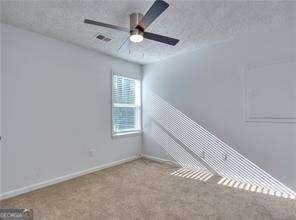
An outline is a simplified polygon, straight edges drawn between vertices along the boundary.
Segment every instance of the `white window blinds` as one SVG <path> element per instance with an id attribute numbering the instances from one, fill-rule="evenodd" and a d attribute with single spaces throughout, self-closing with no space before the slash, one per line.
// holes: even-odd
<path id="1" fill-rule="evenodd" d="M 141 82 L 138 80 L 121 76 L 119 75 L 113 74 L 112 85 L 112 120 L 113 134 L 127 133 L 131 132 L 140 131 L 141 129 Z"/>

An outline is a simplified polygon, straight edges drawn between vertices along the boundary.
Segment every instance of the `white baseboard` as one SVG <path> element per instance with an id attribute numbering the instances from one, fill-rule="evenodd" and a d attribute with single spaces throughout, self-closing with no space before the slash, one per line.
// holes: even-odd
<path id="1" fill-rule="evenodd" d="M 145 158 L 152 161 L 164 163 L 162 162 L 168 162 L 173 164 L 178 167 L 180 167 L 180 165 L 176 162 L 172 160 L 162 158 L 149 155 L 145 154 L 144 155 L 143 153 L 142 158 Z"/>
<path id="2" fill-rule="evenodd" d="M 81 176 L 97 171 L 116 166 L 125 163 L 132 161 L 141 157 L 142 156 L 135 156 L 124 159 L 105 164 L 93 167 L 88 169 L 73 173 L 69 174 L 59 177 L 45 181 L 37 183 L 17 189 L 7 192 L 0 194 L 0 201 L 9 198 L 26 193 L 55 184 L 68 180 Z"/>

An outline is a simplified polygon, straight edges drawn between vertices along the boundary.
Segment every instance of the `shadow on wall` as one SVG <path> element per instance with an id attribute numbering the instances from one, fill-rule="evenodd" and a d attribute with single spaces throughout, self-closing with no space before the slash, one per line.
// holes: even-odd
<path id="1" fill-rule="evenodd" d="M 183 167 L 188 169 L 189 170 L 193 169 L 194 170 L 199 170 L 209 172 L 207 168 L 201 163 L 198 161 L 190 154 L 179 144 L 175 141 L 161 128 L 156 124 L 152 122 L 151 136 L 152 134 L 153 139 L 169 153 L 176 161 L 179 164 Z"/>
<path id="2" fill-rule="evenodd" d="M 202 172 L 213 173 L 212 170 L 223 178 L 217 183 L 225 185 L 277 196 L 287 198 L 296 199 L 296 193 L 273 177 L 255 164 L 250 161 L 191 119 L 183 113 L 168 103 L 156 94 L 150 91 L 147 93 L 147 111 L 153 122 L 151 128 L 151 134 L 153 139 L 160 145 L 183 167 L 190 170 L 194 169 Z M 199 162 L 200 159 L 203 163 Z"/>

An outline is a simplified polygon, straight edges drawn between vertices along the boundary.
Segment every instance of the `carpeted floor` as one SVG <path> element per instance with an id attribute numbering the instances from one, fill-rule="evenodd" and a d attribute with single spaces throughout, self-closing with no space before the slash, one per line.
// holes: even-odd
<path id="1" fill-rule="evenodd" d="M 18 207 L 33 208 L 34 212 L 34 220 L 45 219 L 63 220 L 74 219 L 84 220 L 101 219 L 190 219 L 198 220 L 203 219 L 231 219 L 235 220 L 256 219 L 260 220 L 269 219 L 296 219 L 296 201 L 227 187 L 217 184 L 217 181 L 212 178 L 205 182 L 193 179 L 188 179 L 178 176 L 170 175 L 176 168 L 168 165 L 145 161 L 141 159 L 115 167 L 87 175 L 13 198 L 5 200 L 0 203 L 2 207 Z"/>

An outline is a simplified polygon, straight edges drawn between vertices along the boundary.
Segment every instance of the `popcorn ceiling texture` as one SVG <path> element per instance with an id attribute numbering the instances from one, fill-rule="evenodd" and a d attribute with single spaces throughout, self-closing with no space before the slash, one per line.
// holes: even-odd
<path id="1" fill-rule="evenodd" d="M 119 54 L 118 50 L 122 42 L 128 37 L 127 33 L 86 24 L 83 23 L 84 18 L 94 19 L 99 21 L 122 26 L 129 27 L 129 14 L 136 12 L 145 13 L 154 1 L 56 1 L 42 1 L 1 1 L 1 21 L 8 24 L 78 45 L 131 61 L 143 64 L 154 62 L 167 57 L 231 39 L 239 33 L 247 30 L 256 25 L 266 25 L 278 22 L 285 22 L 291 20 L 295 20 L 296 15 L 296 2 L 290 1 L 277 1 L 272 2 L 256 1 L 249 2 L 245 1 L 236 1 L 232 2 L 226 1 L 169 1 L 170 7 L 146 30 L 148 31 L 180 39 L 179 44 L 174 47 L 148 40 L 138 44 L 133 44 L 130 54 Z M 98 33 L 102 33 L 112 37 L 112 42 L 102 42 L 95 38 Z"/>

